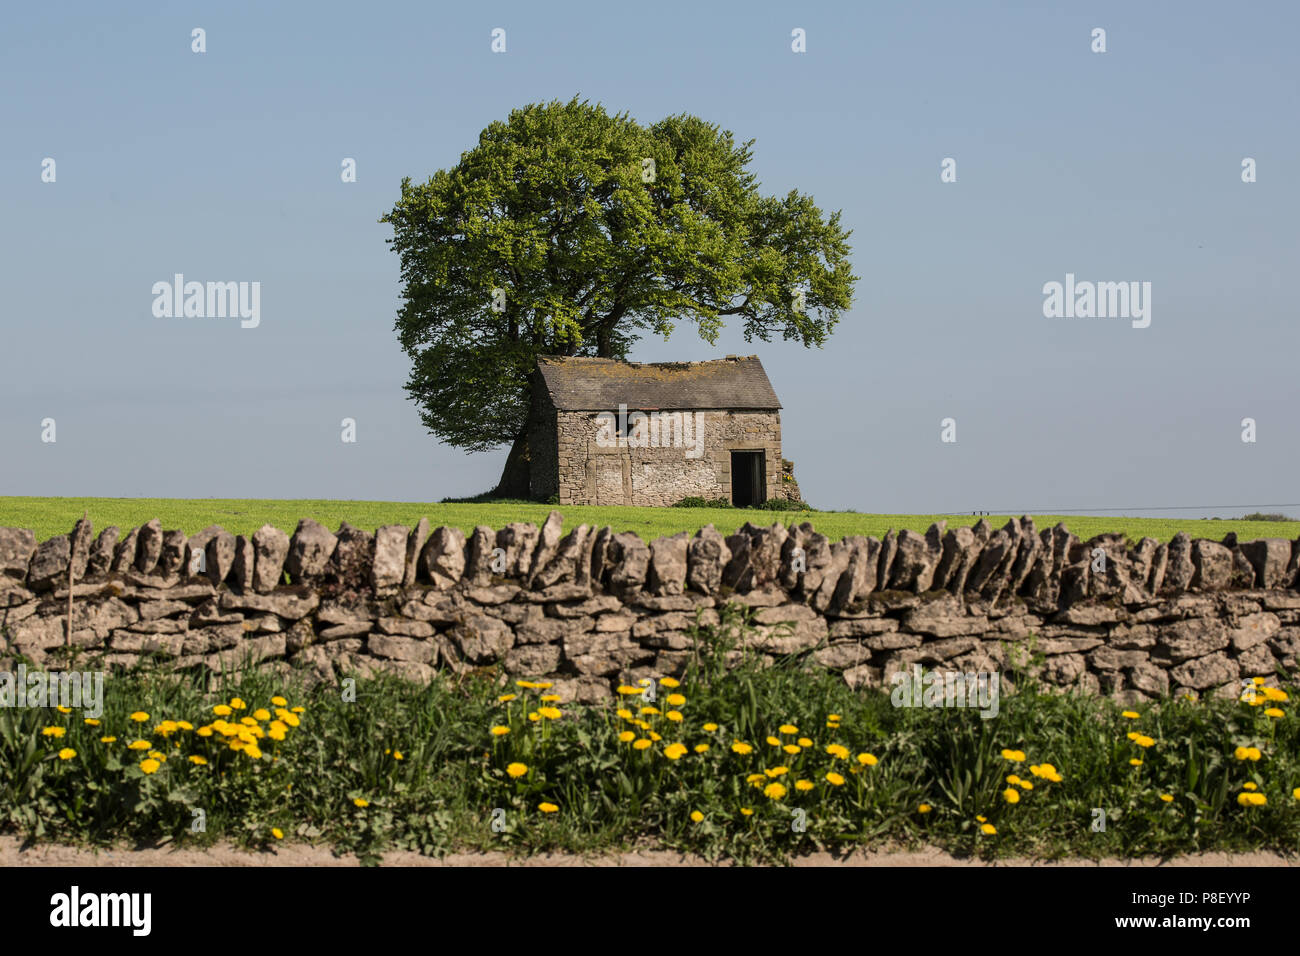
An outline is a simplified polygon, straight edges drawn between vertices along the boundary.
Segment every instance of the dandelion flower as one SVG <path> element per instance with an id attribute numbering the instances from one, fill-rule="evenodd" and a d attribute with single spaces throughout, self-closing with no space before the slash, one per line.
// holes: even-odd
<path id="1" fill-rule="evenodd" d="M 66 735 L 66 728 L 61 726 L 50 726 L 42 729 L 42 735 L 44 736 L 60 738 Z"/>
<path id="2" fill-rule="evenodd" d="M 1264 806 L 1268 802 L 1265 794 L 1244 792 L 1238 795 L 1238 804 L 1244 806 Z"/>
<path id="3" fill-rule="evenodd" d="M 552 720 L 558 719 L 562 716 L 562 712 L 560 709 L 550 706 L 540 707 L 538 713 L 544 718 Z"/>
<path id="4" fill-rule="evenodd" d="M 1123 718 L 1130 719 L 1138 719 L 1141 715 L 1137 712 L 1129 710 L 1124 710 L 1121 715 Z"/>
<path id="5" fill-rule="evenodd" d="M 283 831 L 278 828 L 272 828 L 271 832 L 273 836 L 276 840 L 282 840 L 284 835 Z"/>
<path id="6" fill-rule="evenodd" d="M 284 697 L 276 695 L 271 698 L 270 702 L 273 706 L 282 707 L 287 706 L 287 701 Z"/>
<path id="7" fill-rule="evenodd" d="M 138 739 L 128 745 L 128 749 L 140 751 L 146 751 L 152 749 L 152 745 L 150 741 Z"/>
<path id="8" fill-rule="evenodd" d="M 253 712 L 253 718 L 258 721 L 265 721 L 270 719 L 270 712 L 264 708 L 259 708 Z"/>
<path id="9" fill-rule="evenodd" d="M 1135 744 L 1145 749 L 1154 745 L 1155 741 L 1152 737 L 1139 734 L 1134 740 Z"/>
<path id="10" fill-rule="evenodd" d="M 666 699 L 668 704 L 674 707 L 678 707 L 683 706 L 686 702 L 685 696 L 680 694 L 671 694 Z"/>
<path id="11" fill-rule="evenodd" d="M 365 808 L 369 806 L 369 801 L 364 798 L 358 797 L 353 800 L 354 805 L 359 808 Z"/>
<path id="12" fill-rule="evenodd" d="M 633 748 L 637 750 L 644 750 L 652 746 L 653 742 L 647 738 L 640 738 L 633 743 Z"/>
<path id="13" fill-rule="evenodd" d="M 618 739 L 622 742 L 626 743 L 634 740 L 636 736 L 634 732 L 630 731 L 623 731 L 618 735 Z"/>
<path id="14" fill-rule="evenodd" d="M 795 742 L 802 748 L 812 747 L 814 743 L 810 738 L 805 737 L 801 737 Z"/>
<path id="15" fill-rule="evenodd" d="M 71 713 L 72 708 L 67 706 L 61 705 L 57 705 L 56 708 L 58 712 L 65 714 Z"/>
<path id="16" fill-rule="evenodd" d="M 680 681 L 672 677 L 665 677 L 660 680 L 660 684 L 671 689 L 674 689 L 680 687 Z"/>
<path id="17" fill-rule="evenodd" d="M 835 721 L 837 722 L 842 720 L 841 715 L 835 714 L 831 714 L 826 717 L 830 721 Z"/>
<path id="18" fill-rule="evenodd" d="M 1003 792 L 1003 799 L 1009 804 L 1017 804 L 1020 800 L 1020 795 L 1019 791 L 1010 787 Z"/>
<path id="19" fill-rule="evenodd" d="M 63 748 L 58 753 L 59 759 L 67 761 L 77 756 L 77 751 L 71 748 Z"/>
<path id="20" fill-rule="evenodd" d="M 672 710 L 665 715 L 668 720 L 672 722 L 680 722 L 684 719 L 683 715 L 680 711 Z"/>
<path id="21" fill-rule="evenodd" d="M 703 730 L 707 732 L 714 732 L 719 729 L 719 725 L 715 723 L 707 723 L 703 725 Z"/>
<path id="22" fill-rule="evenodd" d="M 878 758 L 874 755 L 870 753 L 859 753 L 856 758 L 859 763 L 864 766 L 875 766 L 878 762 Z"/>
<path id="23" fill-rule="evenodd" d="M 208 761 L 202 756 L 196 755 L 192 755 L 187 759 L 193 764 L 197 766 L 202 766 L 207 765 Z"/>
<path id="24" fill-rule="evenodd" d="M 826 747 L 826 753 L 837 759 L 848 759 L 849 753 L 847 748 L 838 744 L 832 744 Z"/>
<path id="25" fill-rule="evenodd" d="M 690 817 L 693 822 L 698 823 L 702 822 L 704 820 L 704 816 L 701 811 L 696 810 L 691 812 Z"/>
<path id="26" fill-rule="evenodd" d="M 1011 762 L 1016 763 L 1023 762 L 1026 758 L 1024 752 L 1018 750 L 1002 749 L 1001 754 L 1002 758 Z"/>
<path id="27" fill-rule="evenodd" d="M 745 816 L 752 816 L 754 811 L 750 808 L 741 808 L 740 813 Z"/>
<path id="28" fill-rule="evenodd" d="M 553 813 L 558 812 L 559 809 L 557 805 L 547 802 L 541 802 L 538 807 L 539 810 L 544 813 Z"/>
<path id="29" fill-rule="evenodd" d="M 1271 707 L 1264 710 L 1265 716 L 1277 719 L 1285 716 L 1284 711 L 1278 708 Z"/>
<path id="30" fill-rule="evenodd" d="M 241 710 L 246 709 L 247 706 L 244 700 L 236 696 L 229 701 L 229 706 L 234 710 Z"/>
<path id="31" fill-rule="evenodd" d="M 110 744 L 116 742 L 118 738 L 115 736 L 105 736 L 100 738 L 100 743 Z"/>
<path id="32" fill-rule="evenodd" d="M 772 736 L 766 737 L 766 743 L 772 746 L 781 746 L 781 742 L 778 737 Z"/>
<path id="33" fill-rule="evenodd" d="M 130 719 L 134 722 L 141 723 L 147 721 L 149 718 L 149 714 L 142 711 L 138 711 L 130 714 Z"/>
<path id="34" fill-rule="evenodd" d="M 738 741 L 734 741 L 731 747 L 732 751 L 740 755 L 747 755 L 751 753 L 753 749 L 751 744 Z"/>
<path id="35" fill-rule="evenodd" d="M 795 782 L 795 789 L 801 791 L 806 792 L 814 789 L 814 784 L 810 781 L 801 779 Z"/>
<path id="36" fill-rule="evenodd" d="M 710 745 L 706 743 L 699 743 L 693 748 L 695 752 L 701 754 L 706 752 L 710 749 Z"/>
<path id="37" fill-rule="evenodd" d="M 230 716 L 233 712 L 230 706 L 223 704 L 213 706 L 213 713 L 220 717 Z"/>
<path id="38" fill-rule="evenodd" d="M 996 828 L 992 824 L 986 823 L 981 826 L 981 832 L 985 835 L 996 835 Z"/>
<path id="39" fill-rule="evenodd" d="M 507 766 L 506 770 L 509 776 L 513 778 L 517 778 L 525 775 L 528 771 L 528 767 L 524 764 L 520 762 L 512 762 Z"/>
<path id="40" fill-rule="evenodd" d="M 839 774 L 834 772 L 830 772 L 826 774 L 825 779 L 834 786 L 840 786 L 844 784 L 845 778 Z"/>
<path id="41" fill-rule="evenodd" d="M 779 727 L 779 732 L 783 734 L 794 734 L 798 733 L 798 729 L 795 725 L 786 723 Z"/>
<path id="42" fill-rule="evenodd" d="M 790 769 L 782 765 L 765 770 L 764 773 L 771 778 L 775 778 L 787 774 Z"/>
<path id="43" fill-rule="evenodd" d="M 795 755 L 801 752 L 802 748 L 801 746 L 794 744 L 787 744 L 782 747 L 784 752 L 790 755 Z"/>
<path id="44" fill-rule="evenodd" d="M 1142 766 L 1143 762 L 1140 758 L 1130 758 L 1129 762 L 1131 766 L 1138 767 Z"/>
<path id="45" fill-rule="evenodd" d="M 99 719 L 91 718 L 84 718 L 84 725 L 94 727 L 100 726 L 101 722 Z"/>
<path id="46" fill-rule="evenodd" d="M 918 806 L 918 812 L 924 814 L 931 812 L 931 805 L 923 803 Z"/>
<path id="47" fill-rule="evenodd" d="M 664 756 L 671 760 L 677 760 L 688 752 L 687 747 L 680 743 L 674 743 L 667 746 L 664 750 Z"/>
<path id="48" fill-rule="evenodd" d="M 787 788 L 782 784 L 778 782 L 774 782 L 769 784 L 763 789 L 764 796 L 774 800 L 780 800 L 788 793 Z"/>
<path id="49" fill-rule="evenodd" d="M 618 694 L 625 696 L 639 695 L 644 693 L 644 688 L 634 687 L 632 686 L 622 685 L 617 688 Z"/>
<path id="50" fill-rule="evenodd" d="M 512 701 L 516 699 L 518 695 L 513 693 L 507 693 L 509 694 L 500 695 L 498 698 L 498 702 L 508 702 Z"/>
<path id="51" fill-rule="evenodd" d="M 160 768 L 161 764 L 158 760 L 151 758 L 147 758 L 140 763 L 140 768 L 146 775 L 154 773 Z"/>
<path id="52" fill-rule="evenodd" d="M 561 701 L 561 695 L 557 694 L 547 694 L 540 697 L 541 702 L 546 703 L 553 703 Z"/>
<path id="53" fill-rule="evenodd" d="M 626 721 L 632 721 L 634 716 L 631 711 L 624 708 L 621 708 L 616 711 L 617 716 Z"/>

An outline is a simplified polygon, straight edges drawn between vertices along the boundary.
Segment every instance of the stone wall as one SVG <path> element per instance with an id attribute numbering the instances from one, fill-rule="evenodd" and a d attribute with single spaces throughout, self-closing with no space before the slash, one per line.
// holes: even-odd
<path id="1" fill-rule="evenodd" d="M 787 497 L 782 481 L 781 429 L 779 412 L 757 411 L 701 410 L 676 414 L 694 416 L 693 421 L 703 426 L 701 435 L 689 428 L 688 433 L 698 452 L 693 458 L 686 453 L 694 449 L 675 444 L 664 447 L 630 447 L 626 441 L 606 448 L 596 441 L 600 428 L 596 412 L 552 411 L 558 442 L 554 453 L 558 477 L 556 488 L 559 504 L 667 506 L 691 496 L 732 499 L 731 451 L 764 451 L 766 462 L 766 498 Z M 542 467 L 551 467 L 549 447 Z M 669 434 L 667 427 L 656 430 Z"/>
<path id="2" fill-rule="evenodd" d="M 112 526 L 96 536 L 83 518 L 70 533 L 38 543 L 27 530 L 0 528 L 0 669 L 11 669 L 18 653 L 54 669 L 75 650 L 78 667 L 132 665 L 146 654 L 165 666 L 219 671 L 248 660 L 330 682 L 347 670 L 388 672 L 423 681 L 437 669 L 503 668 L 509 675 L 553 679 L 566 699 L 599 700 L 620 682 L 681 673 L 692 652 L 691 623 L 717 621 L 719 608 L 730 601 L 754 607 L 758 625 L 748 649 L 767 658 L 793 653 L 841 674 L 853 686 L 879 684 L 915 662 L 963 671 L 1001 670 L 1030 646 L 1043 657 L 1031 666 L 1050 684 L 1109 693 L 1130 700 L 1176 693 L 1235 692 L 1239 679 L 1295 669 L 1300 646 L 1300 594 L 1296 589 L 1300 542 L 1173 539 L 1165 545 L 1146 538 L 1131 547 L 1117 534 L 1082 542 L 1061 525 L 1039 532 L 1026 517 L 995 531 L 989 524 L 832 541 L 809 525 L 742 528 L 726 538 L 712 527 L 646 543 L 634 534 L 580 526 L 564 534 L 557 511 L 541 526 L 476 527 L 468 539 L 456 528 L 385 526 L 372 534 L 345 524 L 336 534 L 307 519 L 290 536 L 269 525 L 247 538 L 211 526 L 191 538 L 153 522 L 124 534 Z M 65 629 L 69 581 L 73 595 L 70 644 Z"/>

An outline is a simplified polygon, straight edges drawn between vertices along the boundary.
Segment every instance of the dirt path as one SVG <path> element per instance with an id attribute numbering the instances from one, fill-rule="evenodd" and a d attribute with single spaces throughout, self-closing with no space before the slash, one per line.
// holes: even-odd
<path id="1" fill-rule="evenodd" d="M 300 844 L 285 845 L 268 852 L 249 852 L 221 844 L 209 849 L 119 849 L 95 851 L 56 845 L 40 845 L 23 850 L 21 840 L 7 835 L 0 838 L 0 866 L 97 866 L 112 867 L 135 866 L 359 866 L 354 856 L 336 858 L 328 849 Z M 874 867 L 944 866 L 948 867 L 1021 866 L 1191 866 L 1298 866 L 1300 859 L 1267 852 L 1239 853 L 1209 853 L 1180 857 L 1163 864 L 1158 859 L 1045 862 L 1020 859 L 1003 860 L 996 864 L 957 858 L 941 850 L 929 848 L 914 851 L 882 852 L 857 851 L 842 859 L 820 852 L 796 859 L 795 866 Z M 502 853 L 458 853 L 439 860 L 408 852 L 385 853 L 383 866 L 537 866 L 548 867 L 593 866 L 710 866 L 705 860 L 668 851 L 647 850 L 589 857 L 567 854 L 544 854 L 516 859 Z"/>

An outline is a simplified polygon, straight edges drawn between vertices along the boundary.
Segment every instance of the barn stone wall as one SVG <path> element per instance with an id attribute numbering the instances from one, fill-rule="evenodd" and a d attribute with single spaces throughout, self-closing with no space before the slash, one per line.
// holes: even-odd
<path id="1" fill-rule="evenodd" d="M 731 451 L 764 451 L 766 498 L 785 497 L 781 479 L 781 428 L 779 411 L 702 410 L 675 414 L 693 416 L 689 447 L 677 441 L 676 420 L 669 424 L 664 411 L 651 419 L 654 445 L 659 445 L 660 434 L 674 436 L 668 447 L 638 447 L 624 439 L 614 446 L 597 442 L 602 428 L 594 411 L 556 411 L 559 504 L 669 506 L 687 497 L 732 498 Z M 698 436 L 693 425 L 703 425 Z"/>
<path id="2" fill-rule="evenodd" d="M 608 696 L 618 683 L 681 673 L 696 647 L 691 625 L 715 623 L 725 604 L 751 607 L 758 625 L 744 650 L 764 660 L 798 654 L 807 666 L 831 669 L 853 686 L 877 685 L 916 663 L 967 672 L 1036 673 L 1046 684 L 1140 700 L 1171 694 L 1236 693 L 1241 679 L 1295 671 L 1300 650 L 1299 541 L 1191 540 L 1182 533 L 1166 544 L 1106 534 L 1083 543 L 1061 525 L 1039 532 L 1026 517 L 995 530 L 987 525 L 830 540 L 809 525 L 743 528 L 726 537 L 711 527 L 646 543 L 634 534 L 580 526 L 565 534 L 557 511 L 542 525 L 479 526 L 467 538 L 456 528 L 384 526 L 372 534 L 345 524 L 336 534 L 306 519 L 291 536 L 269 525 L 247 538 L 213 526 L 191 537 L 153 522 L 122 535 L 114 526 L 94 537 L 89 521 L 39 544 L 29 530 L 0 528 L 0 670 L 11 671 L 20 656 L 46 667 L 129 666 L 149 657 L 158 666 L 216 672 L 247 662 L 328 682 L 345 673 L 388 673 L 425 681 L 439 668 L 460 673 L 476 669 L 553 681 L 565 699 L 588 701 Z M 65 631 L 71 582 L 71 634 Z"/>

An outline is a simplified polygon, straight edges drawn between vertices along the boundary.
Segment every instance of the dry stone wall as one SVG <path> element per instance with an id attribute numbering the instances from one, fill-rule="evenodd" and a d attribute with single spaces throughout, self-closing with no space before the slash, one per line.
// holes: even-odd
<path id="1" fill-rule="evenodd" d="M 752 607 L 756 623 L 748 650 L 769 659 L 792 654 L 839 673 L 852 686 L 878 685 L 914 663 L 960 671 L 1001 671 L 1019 660 L 1048 683 L 1137 700 L 1177 693 L 1235 693 L 1240 679 L 1295 670 L 1300 650 L 1299 540 L 1192 540 L 1182 533 L 1164 545 L 1147 538 L 1131 546 L 1118 534 L 1081 541 L 1061 525 L 1039 532 L 1030 518 L 964 527 L 831 540 L 810 525 L 745 527 L 726 537 L 711 526 L 646 543 L 634 534 L 581 526 L 564 533 L 558 511 L 542 525 L 479 526 L 467 537 L 457 528 L 388 525 L 372 533 L 344 524 L 337 533 L 304 519 L 291 535 L 268 524 L 248 538 L 212 526 L 191 537 L 152 522 L 124 533 L 112 526 L 96 535 L 84 518 L 70 532 L 39 543 L 27 529 L 0 528 L 0 670 L 23 657 L 45 667 L 130 666 L 147 657 L 156 666 L 220 671 L 250 662 L 329 682 L 348 672 L 385 672 L 424 682 L 439 668 L 459 673 L 481 668 L 554 681 L 565 699 L 600 700 L 622 681 L 681 674 L 693 651 L 692 624 L 718 622 L 720 607 L 732 602 Z"/>

